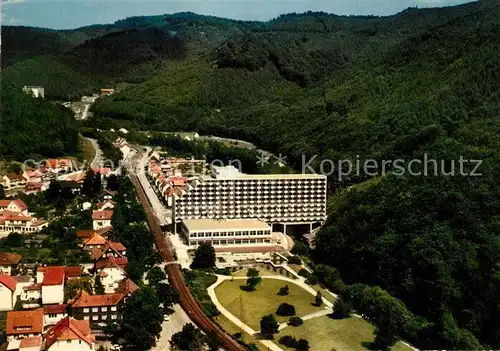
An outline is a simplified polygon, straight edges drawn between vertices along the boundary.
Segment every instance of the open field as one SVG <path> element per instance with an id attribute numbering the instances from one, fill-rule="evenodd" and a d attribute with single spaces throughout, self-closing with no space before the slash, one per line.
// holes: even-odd
<path id="1" fill-rule="evenodd" d="M 290 335 L 298 339 L 307 339 L 309 343 L 311 351 L 366 351 L 369 343 L 373 341 L 374 337 L 374 327 L 366 321 L 360 318 L 353 317 L 339 320 L 330 318 L 329 316 L 324 316 L 304 321 L 304 325 L 297 327 L 289 326 L 281 330 L 279 334 L 275 335 L 275 341 L 283 350 L 293 350 L 286 347 L 278 342 L 280 338 L 286 335 Z M 410 351 L 412 350 L 400 342 L 398 342 L 390 350 L 397 351 Z"/>
<path id="2" fill-rule="evenodd" d="M 256 291 L 248 292 L 239 288 L 247 282 L 243 280 L 225 281 L 215 289 L 219 302 L 234 315 L 256 331 L 260 330 L 260 321 L 263 316 L 269 314 L 274 314 L 281 303 L 285 302 L 294 305 L 298 316 L 302 316 L 323 310 L 323 307 L 313 306 L 314 296 L 297 285 L 279 280 L 271 279 L 263 279 Z M 287 284 L 290 290 L 290 294 L 286 296 L 281 296 L 277 295 L 279 288 Z M 285 317 L 275 316 L 279 323 L 288 321 L 290 317 Z"/>
<path id="3" fill-rule="evenodd" d="M 94 159 L 96 152 L 90 141 L 82 137 L 80 140 L 82 145 L 83 157 L 87 164 L 88 165 L 90 165 Z"/>

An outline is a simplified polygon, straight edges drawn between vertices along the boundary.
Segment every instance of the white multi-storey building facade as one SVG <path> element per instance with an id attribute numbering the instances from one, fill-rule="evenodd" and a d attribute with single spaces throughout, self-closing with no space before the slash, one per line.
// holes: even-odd
<path id="1" fill-rule="evenodd" d="M 173 204 L 173 219 L 178 223 L 185 220 L 198 219 L 258 219 L 272 225 L 276 223 L 285 225 L 294 224 L 311 224 L 324 222 L 326 218 L 327 176 L 316 174 L 267 174 L 253 175 L 240 173 L 233 165 L 225 167 L 212 167 L 213 176 L 203 176 L 189 182 L 185 193 L 175 197 Z"/>

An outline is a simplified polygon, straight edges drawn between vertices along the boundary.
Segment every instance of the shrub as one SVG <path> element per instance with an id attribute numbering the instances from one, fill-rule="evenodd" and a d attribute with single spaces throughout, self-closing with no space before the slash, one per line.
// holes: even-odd
<path id="1" fill-rule="evenodd" d="M 304 278 L 308 278 L 310 275 L 310 273 L 305 269 L 301 269 L 300 271 L 299 269 L 298 275 L 304 277 Z"/>
<path id="2" fill-rule="evenodd" d="M 303 324 L 303 319 L 297 316 L 292 316 L 289 321 L 289 324 L 293 326 L 299 326 Z"/>
<path id="3" fill-rule="evenodd" d="M 318 280 L 316 276 L 312 274 L 308 276 L 306 280 L 306 283 L 310 285 L 316 285 L 318 282 Z"/>
<path id="4" fill-rule="evenodd" d="M 284 345 L 289 348 L 295 348 L 296 344 L 297 346 L 297 341 L 294 337 L 289 335 L 285 335 L 279 339 L 279 343 Z"/>
<path id="5" fill-rule="evenodd" d="M 351 313 L 352 308 L 352 304 L 351 301 L 347 300 L 346 299 L 341 297 L 336 300 L 333 307 L 333 314 L 334 318 L 340 319 L 349 317 Z"/>
<path id="6" fill-rule="evenodd" d="M 286 303 L 282 303 L 278 308 L 276 312 L 277 315 L 282 316 L 294 316 L 296 313 L 295 308 L 293 305 Z"/>
<path id="7" fill-rule="evenodd" d="M 284 285 L 286 286 L 281 287 L 278 292 L 278 295 L 283 296 L 289 295 L 289 289 L 288 285 Z"/>
<path id="8" fill-rule="evenodd" d="M 291 264 L 301 265 L 302 263 L 302 261 L 298 255 L 295 255 L 288 258 L 288 263 Z"/>
<path id="9" fill-rule="evenodd" d="M 308 351 L 310 347 L 308 341 L 305 339 L 299 339 L 296 344 L 295 349 L 298 351 Z"/>

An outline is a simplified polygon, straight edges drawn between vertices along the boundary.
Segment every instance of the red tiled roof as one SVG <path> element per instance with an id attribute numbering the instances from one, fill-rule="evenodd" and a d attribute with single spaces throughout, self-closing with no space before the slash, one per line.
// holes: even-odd
<path id="1" fill-rule="evenodd" d="M 37 283 L 33 284 L 29 286 L 23 288 L 23 290 L 32 291 L 40 291 L 42 286 L 42 284 L 40 283 Z"/>
<path id="2" fill-rule="evenodd" d="M 32 336 L 34 337 L 30 337 L 21 339 L 19 346 L 20 349 L 26 348 L 30 348 L 41 347 L 43 342 L 42 336 Z"/>
<path id="3" fill-rule="evenodd" d="M 105 226 L 107 227 L 103 227 L 97 230 L 97 232 L 99 235 L 103 235 L 107 233 L 111 230 L 112 230 L 112 226 Z"/>
<path id="4" fill-rule="evenodd" d="M 125 257 L 120 257 L 116 258 L 112 256 L 109 256 L 96 262 L 96 268 L 98 269 L 115 267 L 123 269 L 127 266 L 129 260 Z"/>
<path id="5" fill-rule="evenodd" d="M 129 293 L 132 293 L 138 290 L 139 290 L 139 288 L 131 279 L 127 278 L 124 278 L 119 284 L 116 290 L 115 289 L 115 293 L 120 293 L 126 295 Z"/>
<path id="6" fill-rule="evenodd" d="M 64 270 L 66 279 L 70 278 L 79 277 L 80 277 L 82 273 L 82 269 L 81 266 L 66 266 Z"/>
<path id="7" fill-rule="evenodd" d="M 119 242 L 115 242 L 107 241 L 107 246 L 115 251 L 119 252 L 120 251 L 125 251 L 126 249 L 126 248 L 123 244 Z"/>
<path id="8" fill-rule="evenodd" d="M 12 277 L 10 275 L 6 275 L 2 274 L 1 276 L 0 274 L 0 284 L 4 285 L 5 286 L 10 290 L 13 292 L 16 290 L 17 281 Z"/>
<path id="9" fill-rule="evenodd" d="M 14 265 L 19 263 L 23 257 L 22 255 L 15 253 L 0 253 L 0 265 Z"/>
<path id="10" fill-rule="evenodd" d="M 8 206 L 12 200 L 0 200 L 0 208 L 3 208 L 8 207 Z"/>
<path id="11" fill-rule="evenodd" d="M 32 217 L 30 216 L 19 215 L 15 216 L 9 216 L 5 217 L 5 220 L 14 221 L 28 221 L 28 222 L 32 220 Z"/>
<path id="12" fill-rule="evenodd" d="M 78 230 L 76 233 L 77 238 L 89 238 L 97 231 L 93 230 Z"/>
<path id="13" fill-rule="evenodd" d="M 107 167 L 93 167 L 92 169 L 94 173 L 98 173 L 106 176 L 110 174 L 111 173 L 111 169 Z"/>
<path id="14" fill-rule="evenodd" d="M 94 233 L 91 237 L 85 240 L 84 243 L 85 246 L 90 245 L 105 245 L 107 240 L 100 235 L 96 233 Z"/>
<path id="15" fill-rule="evenodd" d="M 92 219 L 95 220 L 111 220 L 113 215 L 113 211 L 107 210 L 103 211 L 93 211 L 92 215 Z"/>
<path id="16" fill-rule="evenodd" d="M 64 281 L 65 272 L 65 268 L 60 266 L 51 266 L 47 267 L 42 267 L 45 268 L 43 280 L 42 284 L 43 286 L 54 285 L 62 285 Z"/>
<path id="17" fill-rule="evenodd" d="M 68 316 L 59 321 L 56 325 L 49 329 L 46 335 L 45 348 L 49 349 L 52 344 L 59 340 L 77 340 L 79 339 L 85 342 L 89 345 L 93 345 L 95 339 L 95 335 L 91 334 L 89 325 L 89 321 L 83 320 L 77 320 L 72 318 Z"/>
<path id="18" fill-rule="evenodd" d="M 39 219 L 35 221 L 31 224 L 32 227 L 36 227 L 47 223 L 47 221 Z"/>
<path id="19" fill-rule="evenodd" d="M 86 292 L 82 290 L 81 294 L 73 304 L 71 308 L 91 307 L 106 306 L 115 306 L 123 299 L 124 295 L 119 293 L 112 294 L 94 295 L 90 295 Z"/>
<path id="20" fill-rule="evenodd" d="M 22 200 L 16 199 L 18 200 L 13 200 L 14 203 L 20 208 L 21 208 L 21 210 L 27 209 L 28 207 Z"/>
<path id="21" fill-rule="evenodd" d="M 67 304 L 61 304 L 57 305 L 48 305 L 44 306 L 44 314 L 57 314 L 66 313 L 67 311 Z"/>
<path id="22" fill-rule="evenodd" d="M 43 329 L 44 318 L 43 309 L 41 308 L 39 309 L 26 311 L 11 311 L 7 312 L 6 329 L 6 335 L 27 334 L 35 334 L 42 333 Z"/>
<path id="23" fill-rule="evenodd" d="M 25 180 L 25 179 L 22 175 L 13 173 L 10 174 L 6 176 L 11 180 Z"/>

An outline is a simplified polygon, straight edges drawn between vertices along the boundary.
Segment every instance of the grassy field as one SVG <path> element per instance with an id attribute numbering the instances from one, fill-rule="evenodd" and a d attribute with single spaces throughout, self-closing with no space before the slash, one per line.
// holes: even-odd
<path id="1" fill-rule="evenodd" d="M 241 289 L 240 286 L 245 285 L 245 280 L 225 281 L 216 288 L 216 293 L 220 303 L 234 315 L 240 319 L 246 324 L 256 331 L 260 330 L 260 321 L 263 316 L 269 314 L 274 314 L 281 303 L 285 302 L 294 305 L 298 316 L 302 316 L 322 310 L 323 307 L 313 306 L 314 296 L 297 285 L 291 283 L 273 279 L 262 279 L 261 283 L 254 292 L 248 292 Z M 287 296 L 281 296 L 277 295 L 279 288 L 288 284 L 291 293 Z M 289 317 L 285 317 L 275 316 L 280 323 L 288 321 Z"/>
<path id="2" fill-rule="evenodd" d="M 305 321 L 303 325 L 298 327 L 289 326 L 281 330 L 279 334 L 275 335 L 275 340 L 282 349 L 287 350 L 293 350 L 286 347 L 278 342 L 280 338 L 286 335 L 290 335 L 298 339 L 308 339 L 311 351 L 366 351 L 369 343 L 373 341 L 374 337 L 373 331 L 374 327 L 366 321 L 360 318 L 353 317 L 340 320 L 333 319 L 327 316 L 323 316 Z M 394 345 L 391 350 L 396 351 L 410 351 L 411 349 L 399 342 Z"/>
<path id="3" fill-rule="evenodd" d="M 260 268 L 260 267 L 256 269 L 258 269 L 259 273 L 260 276 L 279 275 L 279 273 L 275 272 L 272 271 L 265 268 Z M 232 276 L 237 277 L 245 277 L 247 273 L 248 269 L 243 269 L 232 274 Z"/>

